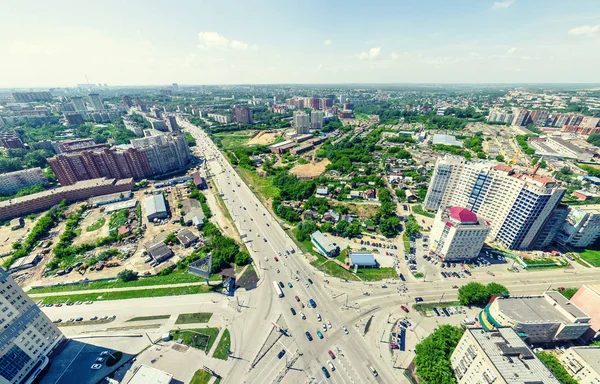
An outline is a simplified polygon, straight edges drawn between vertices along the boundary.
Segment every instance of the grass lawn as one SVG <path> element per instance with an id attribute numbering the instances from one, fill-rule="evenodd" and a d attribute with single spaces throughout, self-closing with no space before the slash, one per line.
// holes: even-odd
<path id="1" fill-rule="evenodd" d="M 433 214 L 424 210 L 422 207 L 422 205 L 416 205 L 412 207 L 412 209 L 413 213 L 425 216 L 431 218 L 435 217 L 435 214 Z"/>
<path id="2" fill-rule="evenodd" d="M 208 352 L 211 348 L 214 343 L 219 331 L 218 326 L 213 328 L 197 328 L 176 330 L 172 330 L 171 334 L 174 340 L 182 339 L 183 344 Z M 207 341 L 205 340 L 202 341 L 203 344 L 198 345 L 194 343 L 192 337 L 198 334 L 203 335 L 207 337 Z"/>
<path id="3" fill-rule="evenodd" d="M 196 371 L 193 377 L 190 382 L 190 384 L 207 384 L 210 380 L 212 376 L 212 375 L 202 369 Z M 220 383 L 220 379 L 216 379 L 215 384 L 219 384 Z"/>
<path id="4" fill-rule="evenodd" d="M 177 319 L 175 323 L 176 324 L 180 324 L 201 323 L 206 323 L 209 321 L 213 314 L 211 313 L 189 313 L 187 314 L 180 314 Z"/>
<path id="5" fill-rule="evenodd" d="M 592 265 L 596 267 L 600 267 L 600 250 L 595 250 L 587 249 L 579 253 L 580 257 Z"/>
<path id="6" fill-rule="evenodd" d="M 348 258 L 348 248 L 344 249 L 340 252 L 340 254 L 335 258 L 342 263 L 345 263 L 347 258 Z"/>
<path id="7" fill-rule="evenodd" d="M 259 192 L 260 196 L 264 199 L 272 199 L 279 196 L 280 192 L 278 188 L 272 185 L 272 178 L 270 177 L 264 178 L 249 170 L 238 167 L 235 169 L 238 173 L 247 184 L 254 187 L 254 190 Z"/>
<path id="8" fill-rule="evenodd" d="M 460 302 L 458 301 L 448 301 L 450 302 L 432 303 L 426 303 L 414 304 L 413 307 L 416 310 L 421 312 L 425 312 L 434 308 L 443 308 L 457 306 L 461 306 Z"/>
<path id="9" fill-rule="evenodd" d="M 424 274 L 422 273 L 415 273 L 413 276 L 416 278 L 423 278 L 424 276 Z"/>
<path id="10" fill-rule="evenodd" d="M 79 321 L 80 322 L 72 321 L 74 322 L 67 321 L 59 323 L 55 324 L 60 327 L 69 326 L 80 325 L 78 326 L 85 325 L 90 325 L 103 324 L 108 323 L 114 321 L 114 319 L 110 319 L 103 320 L 99 320 Z"/>
<path id="11" fill-rule="evenodd" d="M 89 232 L 95 231 L 103 227 L 106 222 L 106 218 L 102 217 L 95 222 L 86 228 L 86 231 Z"/>
<path id="12" fill-rule="evenodd" d="M 403 233 L 402 239 L 403 237 L 404 248 L 407 253 L 410 249 L 410 238 L 405 234 L 407 233 Z"/>
<path id="13" fill-rule="evenodd" d="M 229 351 L 231 346 L 230 333 L 228 329 L 225 329 L 219 342 L 213 354 L 213 357 L 223 360 L 227 360 L 229 355 Z"/>
<path id="14" fill-rule="evenodd" d="M 252 132 L 247 130 L 240 131 L 223 133 L 214 134 L 216 138 L 220 139 L 222 147 L 225 149 L 228 149 L 241 146 L 245 144 L 249 140 L 250 140 L 252 136 Z"/>
<path id="15" fill-rule="evenodd" d="M 96 289 L 103 289 L 148 286 L 201 282 L 205 280 L 189 273 L 185 270 L 176 270 L 171 273 L 171 274 L 164 276 L 141 277 L 134 281 L 125 282 L 118 280 L 111 280 L 91 282 L 86 282 L 77 284 L 38 288 L 34 288 L 28 291 L 27 294 L 62 292 L 80 291 Z"/>
<path id="16" fill-rule="evenodd" d="M 131 322 L 142 321 L 153 320 L 166 319 L 170 318 L 171 315 L 155 315 L 153 316 L 145 316 L 135 317 L 128 320 L 125 322 Z"/>
<path id="17" fill-rule="evenodd" d="M 356 275 L 360 278 L 365 281 L 372 281 L 390 279 L 397 279 L 398 277 L 394 268 L 389 267 L 387 268 L 358 268 Z"/>
<path id="18" fill-rule="evenodd" d="M 317 255 L 317 260 L 311 262 L 311 265 L 331 276 L 353 281 L 359 280 L 353 273 L 352 273 L 343 268 L 333 261 L 328 259 L 321 255 Z"/>
<path id="19" fill-rule="evenodd" d="M 152 297 L 175 296 L 181 295 L 196 294 L 212 292 L 221 287 L 211 287 L 204 285 L 198 285 L 196 286 L 189 286 L 166 288 L 145 289 L 141 290 L 122 291 L 98 293 L 87 293 L 68 295 L 62 295 L 50 296 L 39 298 L 44 304 L 57 303 L 64 303 L 68 301 L 103 301 Z"/>

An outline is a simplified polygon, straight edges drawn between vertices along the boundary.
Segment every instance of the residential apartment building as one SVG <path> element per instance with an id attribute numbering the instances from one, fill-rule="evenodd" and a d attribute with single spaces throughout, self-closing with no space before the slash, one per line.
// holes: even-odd
<path id="1" fill-rule="evenodd" d="M 212 119 L 221 124 L 227 124 L 232 122 L 232 117 L 227 115 L 223 115 L 211 113 L 208 113 L 207 116 L 210 119 Z"/>
<path id="2" fill-rule="evenodd" d="M 533 172 L 529 174 L 517 172 L 509 166 L 490 162 L 469 162 L 460 157 L 446 156 L 437 160 L 424 203 L 425 210 L 436 211 L 441 207 L 450 206 L 463 207 L 484 218 L 490 222 L 491 228 L 488 239 L 500 241 L 509 249 L 531 249 L 539 246 L 539 236 L 550 219 L 552 213 L 560 201 L 566 190 L 560 187 L 560 182 L 554 179 L 538 175 Z"/>
<path id="3" fill-rule="evenodd" d="M 92 197 L 109 194 L 130 191 L 135 185 L 133 179 L 121 179 L 123 180 L 99 178 L 90 180 L 81 181 L 69 186 L 61 187 L 46 191 L 3 201 L 0 202 L 0 220 L 5 220 L 48 209 L 64 200 L 68 202 L 86 200 Z"/>
<path id="4" fill-rule="evenodd" d="M 525 126 L 531 122 L 530 116 L 530 112 L 526 109 L 522 108 L 513 108 L 513 116 L 512 125 L 517 126 Z"/>
<path id="5" fill-rule="evenodd" d="M 252 112 L 250 108 L 245 106 L 236 105 L 232 107 L 233 121 L 238 124 L 242 124 L 246 125 L 253 124 L 253 119 Z"/>
<path id="6" fill-rule="evenodd" d="M 8 131 L 1 134 L 0 135 L 0 142 L 1 140 L 3 146 L 8 149 L 23 149 L 25 148 L 24 144 L 20 138 L 15 131 Z"/>
<path id="7" fill-rule="evenodd" d="M 0 195 L 10 196 L 14 194 L 23 188 L 29 187 L 35 185 L 48 183 L 40 167 L 28 169 L 1 174 L 0 179 Z"/>
<path id="8" fill-rule="evenodd" d="M 323 125 L 324 114 L 322 111 L 316 110 L 312 110 L 310 116 L 310 128 L 314 130 L 322 129 Z"/>
<path id="9" fill-rule="evenodd" d="M 563 350 L 557 351 L 557 357 L 558 359 L 570 375 L 580 384 L 596 384 L 600 383 L 600 347 L 596 346 L 575 346 Z"/>
<path id="10" fill-rule="evenodd" d="M 169 132 L 177 132 L 179 131 L 179 127 L 175 116 L 171 115 L 169 115 L 165 117 L 165 122 L 167 126 Z"/>
<path id="11" fill-rule="evenodd" d="M 579 248 L 584 248 L 594 243 L 600 236 L 600 205 L 583 205 L 577 206 L 569 207 L 569 211 L 565 222 L 556 237 L 556 241 L 561 244 Z"/>
<path id="12" fill-rule="evenodd" d="M 47 101 L 51 101 L 53 97 L 49 91 L 40 91 L 38 92 L 12 92 L 12 96 L 16 102 L 30 102 Z"/>
<path id="13" fill-rule="evenodd" d="M 310 126 L 309 115 L 303 111 L 294 111 L 293 116 L 293 126 L 298 134 L 305 134 L 309 133 L 310 129 Z"/>
<path id="14" fill-rule="evenodd" d="M 447 207 L 439 210 L 434 220 L 430 236 L 430 253 L 435 255 L 446 261 L 470 260 L 478 257 L 487 236 L 490 231 L 490 226 L 484 219 L 478 218 L 476 214 L 464 208 L 458 207 Z"/>
<path id="15" fill-rule="evenodd" d="M 61 185 L 71 185 L 79 181 L 104 177 L 121 179 L 126 178 L 138 179 L 172 172 L 183 168 L 189 163 L 191 156 L 186 137 L 178 133 L 172 133 L 131 140 L 131 148 L 125 149 L 106 148 L 91 150 L 85 150 L 73 153 L 61 154 L 47 160 L 49 164 Z"/>
<path id="16" fill-rule="evenodd" d="M 84 101 L 83 101 L 82 97 L 79 96 L 75 96 L 71 98 L 71 101 L 76 112 L 84 113 L 84 115 L 87 111 L 87 108 Z"/>
<path id="17" fill-rule="evenodd" d="M 0 331 L 0 384 L 13 384 L 25 382 L 36 377 L 39 372 L 48 365 L 49 360 L 48 356 L 64 338 L 57 326 L 53 323 L 27 295 L 4 269 L 0 268 L 0 322 L 1 326 Z"/>
<path id="18" fill-rule="evenodd" d="M 513 117 L 514 117 L 512 113 L 505 113 L 501 111 L 495 110 L 490 110 L 490 111 L 487 118 L 488 122 L 497 122 L 508 123 L 508 124 L 512 123 Z"/>
<path id="19" fill-rule="evenodd" d="M 480 328 L 467 328 L 461 339 L 451 355 L 450 362 L 458 384 L 478 384 L 482 383 L 507 384 L 559 384 L 560 382 L 529 348 L 511 328 L 500 328 L 491 332 L 486 331 Z"/>
<path id="20" fill-rule="evenodd" d="M 95 93 L 90 93 L 89 95 L 91 104 L 94 110 L 101 111 L 105 110 L 103 102 L 99 94 Z"/>
<path id="21" fill-rule="evenodd" d="M 503 327 L 510 327 L 530 344 L 537 344 L 577 340 L 589 330 L 591 318 L 582 310 L 563 296 L 560 292 L 549 291 L 540 296 L 496 297 L 479 315 L 482 326 L 487 329 Z"/>

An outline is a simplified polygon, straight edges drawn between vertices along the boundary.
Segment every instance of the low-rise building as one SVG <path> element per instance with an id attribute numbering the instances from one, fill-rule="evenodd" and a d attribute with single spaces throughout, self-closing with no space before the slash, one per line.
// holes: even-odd
<path id="1" fill-rule="evenodd" d="M 513 329 L 507 327 L 503 327 L 491 332 L 478 328 L 467 328 L 451 356 L 450 363 L 455 375 L 458 384 L 477 384 L 481 383 L 508 384 L 560 384 L 560 382 L 526 345 Z"/>
<path id="2" fill-rule="evenodd" d="M 484 244 L 486 238 L 490 231 L 490 225 L 468 209 L 459 207 L 446 207 L 439 210 L 435 217 L 430 237 L 430 253 L 435 255 L 446 261 L 469 260 L 477 258 Z"/>
<path id="3" fill-rule="evenodd" d="M 171 384 L 174 376 L 169 373 L 160 370 L 156 368 L 144 365 L 140 365 L 136 370 L 134 374 L 126 384 Z"/>
<path id="4" fill-rule="evenodd" d="M 571 302 L 558 292 L 554 291 L 549 291 L 540 296 L 496 297 L 480 314 L 480 320 L 483 328 L 502 327 L 511 327 L 529 343 L 535 344 L 560 342 L 576 340 L 583 336 L 590 327 L 590 317 L 576 305 Z"/>
<path id="5" fill-rule="evenodd" d="M 583 337 L 584 340 L 591 340 L 600 337 L 600 284 L 590 284 L 586 285 L 582 285 L 570 300 L 571 302 L 590 316 L 590 327 L 586 332 Z"/>
<path id="6" fill-rule="evenodd" d="M 156 262 L 161 262 L 170 258 L 174 255 L 173 251 L 161 240 L 155 241 L 147 243 L 144 245 L 149 255 L 153 257 Z"/>
<path id="7" fill-rule="evenodd" d="M 286 152 L 290 149 L 294 147 L 296 144 L 295 142 L 288 140 L 289 141 L 285 141 L 271 145 L 269 148 L 272 152 L 278 154 L 282 154 Z"/>
<path id="8" fill-rule="evenodd" d="M 563 350 L 557 351 L 557 358 L 565 368 L 570 375 L 580 384 L 596 384 L 600 383 L 600 347 L 596 346 L 581 346 L 577 347 L 573 347 Z"/>
<path id="9" fill-rule="evenodd" d="M 432 138 L 432 144 L 435 145 L 443 145 L 452 146 L 463 147 L 463 146 L 462 142 L 458 141 L 455 136 L 444 134 L 434 134 Z"/>
<path id="10" fill-rule="evenodd" d="M 352 267 L 356 266 L 359 268 L 376 268 L 379 266 L 376 260 L 374 255 L 372 253 L 360 252 L 351 252 L 349 256 L 350 258 L 350 266 Z"/>
<path id="11" fill-rule="evenodd" d="M 327 196 L 328 194 L 328 190 L 327 186 L 318 186 L 316 190 L 316 195 L 319 196 Z"/>
<path id="12" fill-rule="evenodd" d="M 167 218 L 169 214 L 166 206 L 166 202 L 162 193 L 158 192 L 144 199 L 144 206 L 147 220 L 150 222 L 154 221 L 156 219 L 162 219 Z"/>
<path id="13" fill-rule="evenodd" d="M 188 229 L 182 229 L 176 233 L 176 236 L 180 243 L 186 248 L 193 245 L 198 241 L 199 237 L 191 231 Z"/>
<path id="14" fill-rule="evenodd" d="M 334 257 L 340 254 L 340 247 L 333 243 L 319 231 L 315 231 L 315 232 L 311 234 L 311 241 L 314 246 L 316 251 L 322 255 L 328 257 Z"/>

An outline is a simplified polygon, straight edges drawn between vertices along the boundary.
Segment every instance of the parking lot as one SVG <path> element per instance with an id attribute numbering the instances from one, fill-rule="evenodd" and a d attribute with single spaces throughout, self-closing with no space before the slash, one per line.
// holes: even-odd
<path id="1" fill-rule="evenodd" d="M 71 339 L 60 353 L 52 359 L 47 372 L 42 378 L 41 383 L 48 384 L 67 384 L 96 383 L 134 357 L 134 355 L 120 352 L 87 342 L 87 339 L 77 340 Z M 112 356 L 116 356 L 122 355 L 115 365 L 107 366 L 107 360 Z"/>

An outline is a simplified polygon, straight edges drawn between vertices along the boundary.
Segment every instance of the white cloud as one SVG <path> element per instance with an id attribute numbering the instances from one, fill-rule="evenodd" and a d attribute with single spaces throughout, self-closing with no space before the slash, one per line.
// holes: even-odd
<path id="1" fill-rule="evenodd" d="M 370 51 L 360 53 L 358 57 L 362 60 L 367 59 L 373 59 L 380 55 L 381 48 L 379 47 L 374 47 L 370 49 L 368 50 Z"/>
<path id="2" fill-rule="evenodd" d="M 586 35 L 587 36 L 592 36 L 600 32 L 600 25 L 593 26 L 589 26 L 585 25 L 586 26 L 580 26 L 572 29 L 568 31 L 568 34 L 574 36 Z"/>
<path id="3" fill-rule="evenodd" d="M 516 47 L 512 47 L 508 49 L 507 52 L 509 55 L 514 53 L 517 49 Z"/>
<path id="4" fill-rule="evenodd" d="M 322 63 L 321 65 L 320 63 L 317 67 L 317 71 L 320 71 L 323 67 Z"/>
<path id="5" fill-rule="evenodd" d="M 206 49 L 214 49 L 212 48 L 221 49 L 246 50 L 249 48 L 249 44 L 245 42 L 238 40 L 230 40 L 222 35 L 216 32 L 199 32 L 198 36 L 200 43 L 199 47 Z M 257 44 L 252 46 L 253 50 L 254 49 L 258 48 Z"/>
<path id="6" fill-rule="evenodd" d="M 516 0 L 506 0 L 504 1 L 497 1 L 493 3 L 492 8 L 493 9 L 504 9 L 509 7 L 514 4 Z"/>
<path id="7" fill-rule="evenodd" d="M 324 44 L 328 46 L 332 44 L 333 42 L 332 40 L 328 39 L 324 41 Z"/>
<path id="8" fill-rule="evenodd" d="M 401 55 L 395 52 L 392 52 L 391 54 L 391 58 L 395 60 L 401 57 Z"/>

